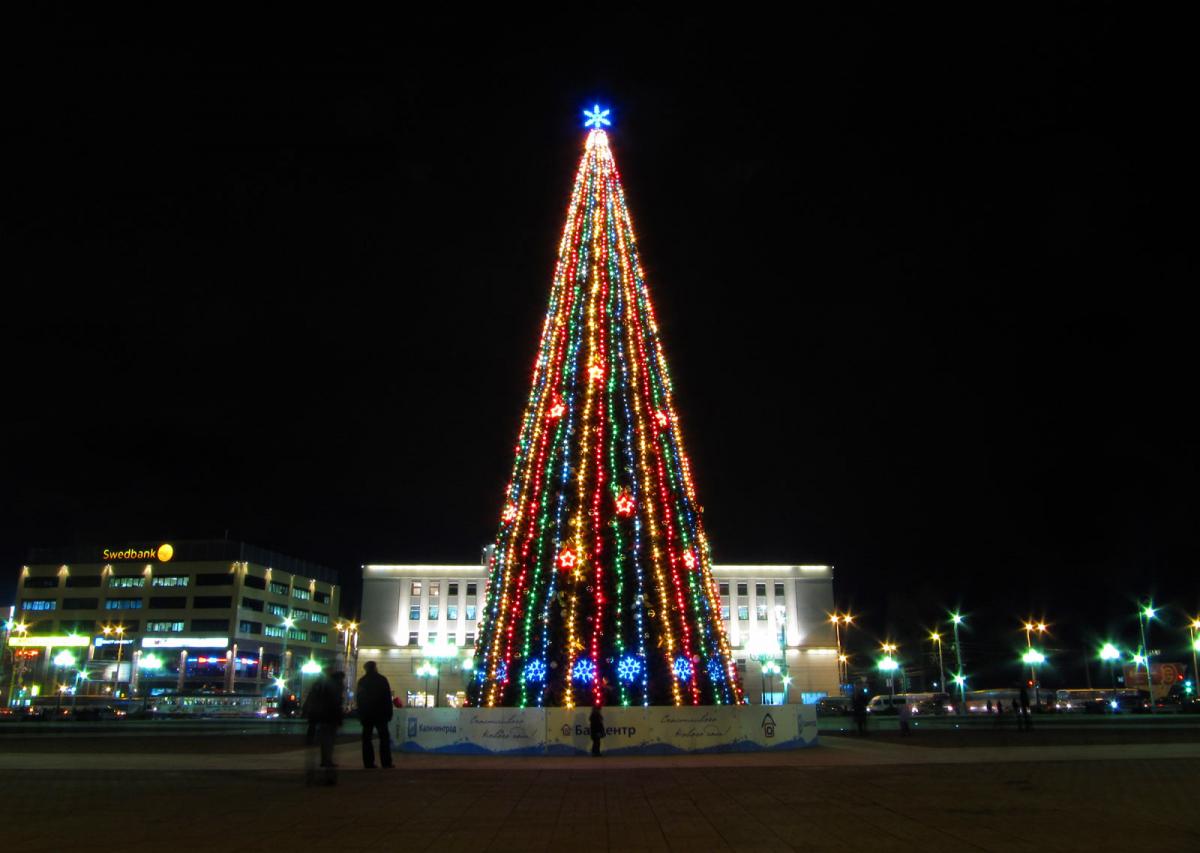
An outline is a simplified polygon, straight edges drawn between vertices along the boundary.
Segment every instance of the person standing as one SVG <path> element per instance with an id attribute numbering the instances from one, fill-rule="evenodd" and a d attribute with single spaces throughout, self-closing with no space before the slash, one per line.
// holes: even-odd
<path id="1" fill-rule="evenodd" d="M 358 713 L 362 731 L 362 755 L 364 768 L 375 768 L 375 757 L 372 740 L 373 732 L 378 731 L 379 741 L 380 762 L 383 768 L 393 767 L 388 726 L 393 716 L 393 700 L 389 681 L 378 671 L 376 661 L 367 661 L 364 665 L 365 674 L 357 683 Z"/>
<path id="2" fill-rule="evenodd" d="M 343 721 L 342 697 L 344 693 L 345 674 L 341 672 L 335 672 L 331 675 L 319 678 L 314 684 L 305 703 L 306 714 L 311 726 L 315 726 L 315 739 L 319 747 L 320 755 L 320 768 L 333 768 L 337 766 L 333 760 L 333 751 L 336 734 Z"/>
<path id="3" fill-rule="evenodd" d="M 597 757 L 601 756 L 600 742 L 605 736 L 604 722 L 601 710 L 601 706 L 598 701 L 593 707 L 589 719 L 589 729 L 592 742 L 592 748 L 591 755 Z"/>
<path id="4" fill-rule="evenodd" d="M 867 732 L 867 691 L 865 688 L 861 689 L 856 688 L 852 700 L 852 710 L 858 734 L 866 736 Z"/>
<path id="5" fill-rule="evenodd" d="M 1030 705 L 1030 697 L 1026 686 L 1022 684 L 1019 694 L 1022 724 L 1025 731 L 1032 731 L 1032 719 Z"/>
<path id="6" fill-rule="evenodd" d="M 898 710 L 898 718 L 900 734 L 907 737 L 910 733 L 910 725 L 912 713 L 912 707 L 907 696 L 903 700 Z"/>

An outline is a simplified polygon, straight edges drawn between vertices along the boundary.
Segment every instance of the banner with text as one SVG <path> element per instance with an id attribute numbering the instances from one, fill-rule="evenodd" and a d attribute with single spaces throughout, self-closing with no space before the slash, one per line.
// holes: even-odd
<path id="1" fill-rule="evenodd" d="M 607 754 L 657 754 L 743 752 L 792 749 L 816 745 L 818 732 L 814 705 L 787 705 L 783 706 L 609 707 L 603 708 L 604 732 L 602 751 Z M 590 707 L 574 709 L 486 709 L 416 708 L 402 709 L 393 721 L 396 742 L 402 751 L 471 754 L 537 754 L 568 755 L 585 754 L 591 750 Z"/>

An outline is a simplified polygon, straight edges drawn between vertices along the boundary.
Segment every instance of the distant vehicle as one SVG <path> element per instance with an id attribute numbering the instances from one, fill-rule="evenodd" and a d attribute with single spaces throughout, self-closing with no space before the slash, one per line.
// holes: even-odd
<path id="1" fill-rule="evenodd" d="M 889 694 L 882 694 L 872 697 L 867 706 L 867 713 L 876 715 L 897 714 L 900 705 L 904 704 L 904 694 L 896 694 L 894 697 Z"/>
<path id="2" fill-rule="evenodd" d="M 818 717 L 831 716 L 845 716 L 850 714 L 852 710 L 850 698 L 842 696 L 826 696 L 818 700 L 816 704 L 816 712 Z"/>
<path id="3" fill-rule="evenodd" d="M 1094 714 L 1117 713 L 1150 713 L 1150 695 L 1148 691 L 1139 690 L 1135 691 L 1123 690 L 1114 694 L 1110 692 L 1103 697 L 1087 703 L 1084 707 L 1085 712 Z"/>
<path id="4" fill-rule="evenodd" d="M 954 707 L 948 694 L 925 692 L 923 693 L 899 693 L 894 696 L 887 694 L 877 695 L 870 700 L 867 709 L 870 714 L 898 714 L 900 707 L 907 704 L 914 716 L 933 716 L 953 713 Z"/>
<path id="5" fill-rule="evenodd" d="M 1070 713 L 1084 712 L 1087 705 L 1096 701 L 1111 697 L 1112 690 L 1092 689 L 1061 689 L 1055 692 L 1055 711 Z"/>
<path id="6" fill-rule="evenodd" d="M 148 701 L 148 710 L 154 714 L 170 716 L 238 717 L 259 717 L 277 715 L 279 702 L 277 698 L 242 694 L 210 693 L 163 694 Z"/>
<path id="7" fill-rule="evenodd" d="M 84 721 L 94 721 L 124 719 L 127 715 L 125 710 L 110 705 L 76 708 L 71 715 L 75 720 Z"/>

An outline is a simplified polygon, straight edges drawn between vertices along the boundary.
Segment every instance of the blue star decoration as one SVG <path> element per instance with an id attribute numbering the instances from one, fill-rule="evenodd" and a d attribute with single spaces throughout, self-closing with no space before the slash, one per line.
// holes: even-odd
<path id="1" fill-rule="evenodd" d="M 590 127 L 596 129 L 600 129 L 604 126 L 611 126 L 611 121 L 606 117 L 610 114 L 610 109 L 601 110 L 598 104 L 595 104 L 592 110 L 585 110 L 583 111 L 586 118 L 585 127 Z"/>

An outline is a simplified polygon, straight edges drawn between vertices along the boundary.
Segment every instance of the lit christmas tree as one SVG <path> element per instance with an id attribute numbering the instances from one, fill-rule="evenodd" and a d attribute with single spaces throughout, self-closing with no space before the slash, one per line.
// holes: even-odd
<path id="1" fill-rule="evenodd" d="M 742 702 L 742 691 L 720 613 L 718 593 L 711 574 L 710 551 L 673 401 L 672 388 L 620 178 L 605 134 L 609 110 L 584 111 L 590 130 L 570 200 L 530 392 L 489 569 L 489 585 L 477 643 L 470 703 L 483 706 L 573 706 L 597 702 L 636 705 L 732 704 Z"/>

